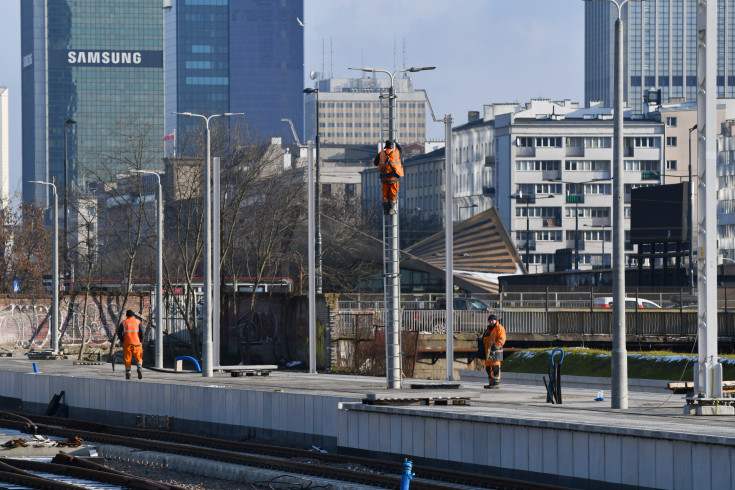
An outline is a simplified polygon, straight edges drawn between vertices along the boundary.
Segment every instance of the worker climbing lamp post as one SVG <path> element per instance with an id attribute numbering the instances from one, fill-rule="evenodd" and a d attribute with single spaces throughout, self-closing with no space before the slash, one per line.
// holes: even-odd
<path id="1" fill-rule="evenodd" d="M 56 184 L 42 181 L 29 181 L 29 183 L 48 186 L 52 188 L 53 204 L 53 231 L 52 286 L 52 305 L 51 324 L 49 327 L 51 334 L 51 349 L 54 354 L 59 353 L 59 270 L 58 255 L 59 241 L 58 237 L 59 233 L 58 220 L 58 198 Z"/>
<path id="2" fill-rule="evenodd" d="M 394 214 L 383 214 L 384 253 L 384 290 L 386 317 L 386 377 L 388 389 L 400 389 L 402 376 L 401 356 L 400 293 L 399 244 L 399 231 L 398 208 Z M 395 142 L 397 136 L 395 128 L 396 100 L 394 89 L 394 81 L 396 74 L 404 72 L 416 72 L 436 69 L 432 66 L 425 67 L 413 67 L 392 72 L 385 70 L 373 68 L 349 68 L 370 73 L 385 73 L 390 77 L 389 100 L 389 140 Z"/>

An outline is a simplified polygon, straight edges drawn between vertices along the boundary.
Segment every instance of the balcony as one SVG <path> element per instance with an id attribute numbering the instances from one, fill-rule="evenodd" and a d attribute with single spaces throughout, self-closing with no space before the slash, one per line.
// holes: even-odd
<path id="1" fill-rule="evenodd" d="M 641 174 L 641 179 L 644 180 L 659 180 L 661 176 L 659 172 L 657 171 L 642 171 Z"/>
<path id="2" fill-rule="evenodd" d="M 525 251 L 526 249 L 527 244 L 526 240 L 519 240 L 517 246 L 518 250 L 521 251 Z M 535 251 L 536 249 L 536 241 L 531 239 L 528 243 L 528 250 L 531 251 Z"/>
<path id="3" fill-rule="evenodd" d="M 584 195 L 582 194 L 570 194 L 566 195 L 566 203 L 577 204 L 585 203 L 584 202 Z"/>
<path id="4" fill-rule="evenodd" d="M 585 151 L 584 147 L 567 147 L 566 150 L 566 156 L 569 157 L 584 157 L 585 153 Z"/>
<path id="5" fill-rule="evenodd" d="M 561 225 L 561 218 L 544 218 L 542 221 L 543 227 L 560 227 Z"/>
<path id="6" fill-rule="evenodd" d="M 536 153 L 535 151 L 535 147 L 517 147 L 516 150 L 516 157 L 535 157 Z"/>
<path id="7" fill-rule="evenodd" d="M 495 187 L 493 186 L 483 186 L 482 189 L 482 194 L 488 196 L 494 196 L 495 194 Z"/>

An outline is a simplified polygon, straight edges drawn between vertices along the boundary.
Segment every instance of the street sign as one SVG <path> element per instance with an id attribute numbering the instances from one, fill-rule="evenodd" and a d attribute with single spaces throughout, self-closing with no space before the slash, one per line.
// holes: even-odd
<path id="1" fill-rule="evenodd" d="M 13 285 L 13 292 L 16 293 L 20 293 L 21 291 L 21 281 L 19 280 L 14 280 Z"/>

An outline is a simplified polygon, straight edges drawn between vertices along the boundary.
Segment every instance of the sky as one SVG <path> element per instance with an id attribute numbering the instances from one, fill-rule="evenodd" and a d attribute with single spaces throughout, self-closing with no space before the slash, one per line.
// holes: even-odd
<path id="1" fill-rule="evenodd" d="M 483 105 L 498 102 L 526 102 L 532 98 L 569 99 L 583 104 L 584 48 L 584 1 L 573 0 L 304 0 L 305 72 L 304 87 L 313 86 L 308 74 L 313 71 L 337 77 L 355 77 L 361 75 L 348 67 L 372 67 L 392 71 L 413 66 L 436 66 L 436 70 L 413 73 L 414 87 L 426 90 L 437 118 L 451 113 L 455 126 L 467 122 L 467 111 L 482 111 Z M 0 85 L 9 88 L 10 148 L 10 185 L 11 195 L 17 190 L 21 180 L 21 105 L 20 2 L 30 0 L 3 0 L 3 14 L 0 19 Z M 427 121 L 427 137 L 443 140 L 443 124 Z"/>

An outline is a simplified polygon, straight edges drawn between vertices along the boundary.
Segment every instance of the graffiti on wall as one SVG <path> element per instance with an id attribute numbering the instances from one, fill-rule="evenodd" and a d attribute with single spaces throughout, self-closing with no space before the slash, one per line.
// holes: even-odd
<path id="1" fill-rule="evenodd" d="M 118 298 L 110 296 L 90 297 L 85 309 L 83 296 L 77 297 L 66 297 L 61 302 L 59 319 L 60 327 L 59 346 L 80 346 L 83 340 L 88 346 L 99 347 L 108 345 L 115 332 L 114 326 L 120 312 L 120 305 Z M 51 347 L 51 312 L 50 301 L 41 303 L 31 299 L 15 300 L 9 297 L 6 304 L 0 304 L 0 347 L 16 350 L 25 349 L 43 350 Z M 148 326 L 144 323 L 144 329 Z"/>

